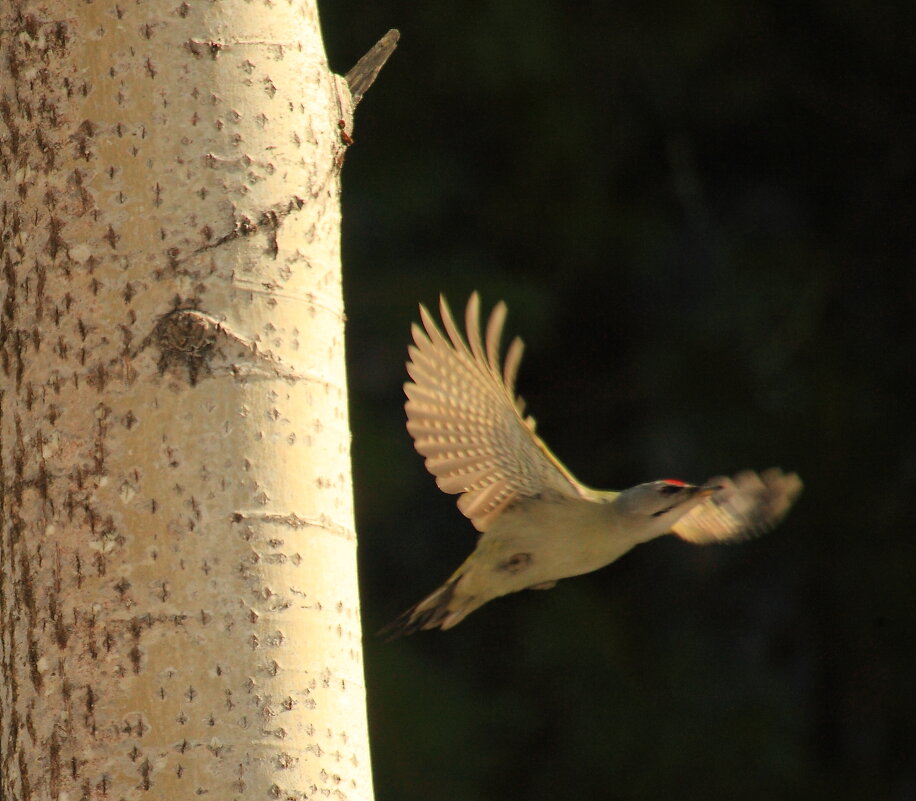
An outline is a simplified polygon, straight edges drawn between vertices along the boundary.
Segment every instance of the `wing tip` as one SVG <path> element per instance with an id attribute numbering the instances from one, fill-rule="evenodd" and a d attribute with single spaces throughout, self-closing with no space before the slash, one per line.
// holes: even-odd
<path id="1" fill-rule="evenodd" d="M 706 483 L 722 483 L 722 488 L 692 510 L 671 530 L 680 538 L 695 544 L 734 543 L 760 536 L 780 524 L 796 501 L 803 488 L 803 483 L 797 473 L 784 473 L 781 468 L 773 467 L 758 473 L 752 470 L 739 471 L 733 478 L 718 477 Z"/>

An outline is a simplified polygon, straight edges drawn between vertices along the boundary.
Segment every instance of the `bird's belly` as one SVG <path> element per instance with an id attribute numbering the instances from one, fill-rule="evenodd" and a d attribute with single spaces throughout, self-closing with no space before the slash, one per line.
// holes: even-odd
<path id="1" fill-rule="evenodd" d="M 525 501 L 500 516 L 482 537 L 478 547 L 486 553 L 485 561 L 490 569 L 501 574 L 508 592 L 559 579 L 591 572 L 613 562 L 640 541 L 627 536 L 616 523 L 607 505 L 565 498 L 561 502 L 533 500 Z"/>

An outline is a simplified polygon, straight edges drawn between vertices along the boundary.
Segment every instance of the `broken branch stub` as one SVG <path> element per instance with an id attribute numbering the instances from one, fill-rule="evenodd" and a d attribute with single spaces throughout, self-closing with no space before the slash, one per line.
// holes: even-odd
<path id="1" fill-rule="evenodd" d="M 395 49 L 400 37 L 399 30 L 391 29 L 346 73 L 345 77 L 350 90 L 353 108 L 357 105 L 376 79 L 379 72 Z"/>

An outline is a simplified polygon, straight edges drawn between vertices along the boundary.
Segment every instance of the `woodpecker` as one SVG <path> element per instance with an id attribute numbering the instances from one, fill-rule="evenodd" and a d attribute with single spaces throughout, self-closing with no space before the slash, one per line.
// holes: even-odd
<path id="1" fill-rule="evenodd" d="M 457 506 L 480 533 L 476 548 L 444 584 L 379 632 L 393 638 L 423 629 L 450 629 L 489 600 L 525 589 L 551 589 L 562 578 L 584 574 L 610 564 L 638 544 L 669 533 L 696 544 L 732 541 L 764 533 L 781 520 L 803 487 L 798 475 L 774 468 L 761 472 L 747 471 L 694 484 L 672 479 L 650 481 L 619 492 L 591 489 L 576 479 L 536 433 L 534 418 L 525 415 L 524 401 L 515 394 L 514 386 L 524 347 L 516 336 L 501 363 L 500 342 L 508 308 L 502 301 L 495 306 L 481 338 L 479 295 L 471 294 L 465 313 L 466 339 L 456 324 L 444 296 L 439 299 L 444 333 L 424 306 L 419 306 L 423 327 L 413 323 L 407 370 L 412 380 L 404 384 L 408 431 L 441 491 L 459 495 Z"/>

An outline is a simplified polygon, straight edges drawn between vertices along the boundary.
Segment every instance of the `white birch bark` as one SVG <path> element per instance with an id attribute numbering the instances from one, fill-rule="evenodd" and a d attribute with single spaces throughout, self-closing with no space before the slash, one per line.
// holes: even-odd
<path id="1" fill-rule="evenodd" d="M 0 795 L 4 799 L 230 799 L 371 798 L 350 474 L 339 250 L 339 178 L 352 112 L 346 82 L 328 72 L 314 1 L 2 0 L 0 7 L 0 294 Z"/>

